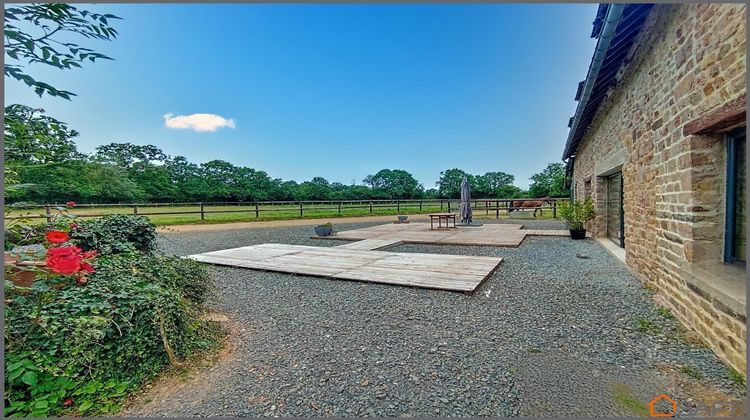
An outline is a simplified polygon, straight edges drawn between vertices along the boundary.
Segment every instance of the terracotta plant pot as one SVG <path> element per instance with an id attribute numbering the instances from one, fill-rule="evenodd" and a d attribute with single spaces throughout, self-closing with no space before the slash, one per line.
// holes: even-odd
<path id="1" fill-rule="evenodd" d="M 24 269 L 19 267 L 46 267 L 46 261 L 18 261 L 21 259 L 16 255 L 6 252 L 4 254 L 4 266 L 12 266 L 6 272 L 8 276 L 7 279 L 19 287 L 31 288 L 34 282 L 37 274 L 36 271 Z"/>

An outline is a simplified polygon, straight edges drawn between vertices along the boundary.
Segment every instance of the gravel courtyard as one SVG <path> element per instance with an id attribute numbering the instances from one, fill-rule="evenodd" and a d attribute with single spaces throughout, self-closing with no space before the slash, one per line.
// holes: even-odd
<path id="1" fill-rule="evenodd" d="M 124 410 L 124 416 L 394 416 L 643 415 L 648 401 L 665 392 L 677 401 L 679 413 L 690 414 L 699 401 L 714 399 L 745 399 L 744 388 L 731 380 L 729 372 L 708 349 L 694 343 L 669 314 L 658 310 L 649 293 L 627 269 L 594 240 L 576 241 L 559 237 L 528 237 L 519 248 L 418 245 L 400 245 L 388 251 L 501 256 L 505 262 L 474 294 L 467 294 L 220 267 L 212 268 L 217 286 L 214 309 L 227 315 L 237 330 L 233 352 L 217 366 L 197 372 L 173 390 L 140 400 Z M 295 226 L 160 234 L 160 244 L 165 253 L 184 255 L 262 243 L 334 246 L 343 242 L 310 239 L 311 226 Z M 557 221 L 522 221 L 529 228 L 565 228 Z M 383 223 L 335 224 L 338 231 Z"/>

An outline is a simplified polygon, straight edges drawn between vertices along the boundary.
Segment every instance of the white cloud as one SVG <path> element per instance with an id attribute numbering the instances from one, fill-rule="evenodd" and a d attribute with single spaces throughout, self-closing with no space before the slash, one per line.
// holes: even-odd
<path id="1" fill-rule="evenodd" d="M 187 115 L 176 115 L 169 113 L 163 116 L 166 128 L 177 129 L 191 129 L 197 132 L 213 132 L 224 127 L 235 128 L 235 123 L 233 119 L 227 119 L 219 115 L 214 114 L 198 113 Z"/>

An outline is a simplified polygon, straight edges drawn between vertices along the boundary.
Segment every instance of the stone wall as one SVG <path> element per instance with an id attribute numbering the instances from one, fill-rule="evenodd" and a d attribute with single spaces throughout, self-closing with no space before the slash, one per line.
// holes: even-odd
<path id="1" fill-rule="evenodd" d="M 659 298 L 684 324 L 698 333 L 724 361 L 744 374 L 746 365 L 745 348 L 746 321 L 743 296 L 741 305 L 728 304 L 713 293 L 711 271 L 721 269 L 730 282 L 745 282 L 744 272 L 722 269 L 726 172 L 725 165 L 725 134 L 683 136 L 684 124 L 746 94 L 746 7 L 740 4 L 694 4 L 690 5 L 656 5 L 650 15 L 631 58 L 617 86 L 602 105 L 576 152 L 573 181 L 579 197 L 589 187 L 599 213 L 589 227 L 595 236 L 606 236 L 606 185 L 601 175 L 622 169 L 624 181 L 624 213 L 626 262 L 643 281 L 656 289 Z"/>

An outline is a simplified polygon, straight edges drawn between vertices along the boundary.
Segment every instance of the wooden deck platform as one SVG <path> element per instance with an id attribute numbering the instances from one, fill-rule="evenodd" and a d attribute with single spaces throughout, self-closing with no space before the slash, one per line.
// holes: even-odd
<path id="1" fill-rule="evenodd" d="M 390 247 L 398 245 L 402 243 L 402 241 L 394 239 L 365 239 L 367 240 L 358 241 L 336 246 L 336 248 L 341 248 L 357 250 L 381 250 Z"/>
<path id="2" fill-rule="evenodd" d="M 522 229 L 523 225 L 519 224 L 486 224 L 474 227 L 459 227 L 448 230 L 431 230 L 429 223 L 415 223 L 406 224 L 387 224 L 352 230 L 337 232 L 330 236 L 321 237 L 313 235 L 313 238 L 355 241 L 369 240 L 400 241 L 404 243 L 462 245 L 496 246 L 503 247 L 518 247 L 527 235 L 562 236 L 570 235 L 567 230 L 530 230 Z"/>
<path id="3" fill-rule="evenodd" d="M 498 268 L 503 260 L 498 257 L 461 256 L 440 254 L 406 253 L 352 249 L 344 247 L 316 247 L 280 244 L 263 244 L 198 254 L 188 256 L 192 259 L 213 264 L 271 271 L 319 276 L 334 279 L 362 281 L 456 291 L 472 292 Z M 371 241 L 369 246 L 377 244 Z"/>

